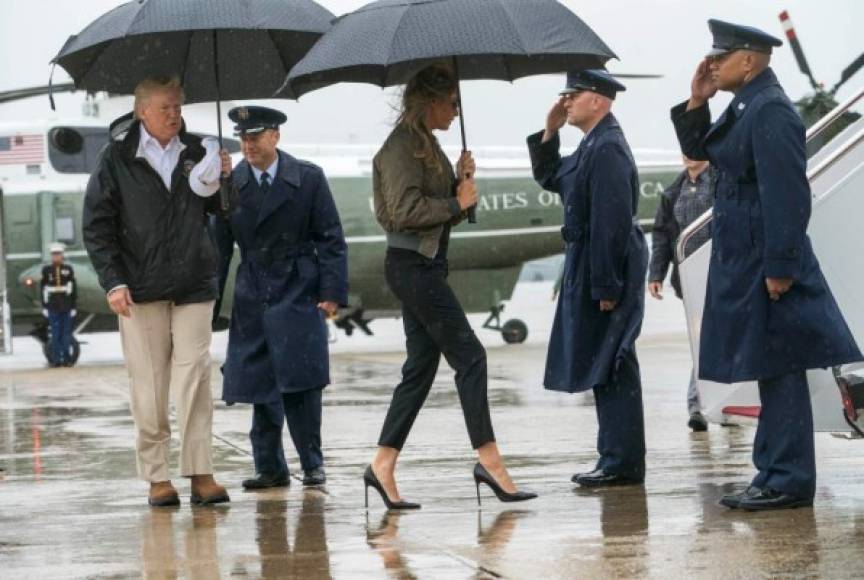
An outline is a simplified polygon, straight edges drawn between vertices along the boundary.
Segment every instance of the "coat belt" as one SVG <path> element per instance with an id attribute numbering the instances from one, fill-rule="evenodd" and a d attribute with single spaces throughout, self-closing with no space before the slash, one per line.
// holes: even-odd
<path id="1" fill-rule="evenodd" d="M 277 247 L 251 248 L 243 252 L 243 260 L 246 260 L 267 266 L 276 262 L 283 262 L 293 260 L 302 256 L 311 256 L 315 255 L 315 246 L 312 242 L 296 246 L 286 247 Z"/>

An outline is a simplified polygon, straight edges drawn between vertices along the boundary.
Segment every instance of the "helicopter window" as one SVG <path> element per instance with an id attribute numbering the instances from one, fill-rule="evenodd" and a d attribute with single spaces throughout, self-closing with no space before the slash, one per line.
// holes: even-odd
<path id="1" fill-rule="evenodd" d="M 75 218 L 69 217 L 56 217 L 54 220 L 54 236 L 58 242 L 62 242 L 65 244 L 70 245 L 75 243 Z"/>
<path id="2" fill-rule="evenodd" d="M 75 240 L 75 225 L 74 218 L 66 216 L 67 217 L 55 217 L 55 239 L 68 245 L 74 244 Z"/>
<path id="3" fill-rule="evenodd" d="M 53 146 L 59 151 L 68 155 L 74 155 L 78 153 L 82 150 L 84 141 L 82 135 L 74 129 L 66 127 L 61 127 L 53 130 L 51 134 L 51 141 Z"/>
<path id="4" fill-rule="evenodd" d="M 49 158 L 54 169 L 60 173 L 75 173 L 90 174 L 95 168 L 98 156 L 104 146 L 108 141 L 108 128 L 90 127 L 58 127 L 51 130 L 49 142 Z"/>

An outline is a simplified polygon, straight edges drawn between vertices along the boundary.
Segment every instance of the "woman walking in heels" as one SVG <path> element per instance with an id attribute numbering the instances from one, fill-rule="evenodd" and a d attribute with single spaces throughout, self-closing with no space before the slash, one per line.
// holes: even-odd
<path id="1" fill-rule="evenodd" d="M 432 131 L 447 130 L 458 113 L 457 80 L 450 70 L 441 66 L 430 66 L 417 73 L 409 82 L 404 92 L 401 113 L 396 126 L 374 159 L 373 187 L 376 217 L 387 233 L 388 248 L 385 265 L 388 286 L 400 301 L 406 338 L 407 358 L 402 370 L 402 381 L 396 388 L 381 433 L 378 452 L 364 475 L 368 503 L 368 487 L 376 488 L 389 509 L 418 509 L 420 505 L 403 501 L 396 485 L 395 468 L 399 454 L 433 383 L 442 354 L 456 373 L 456 384 L 471 443 L 479 455 L 474 474 L 479 496 L 479 483 L 486 483 L 501 501 L 520 501 L 535 498 L 535 494 L 517 491 L 508 473 L 495 442 L 487 395 L 487 371 L 485 351 L 472 330 L 461 306 L 447 282 L 447 251 L 451 227 L 460 222 L 477 202 L 477 189 L 473 179 L 475 164 L 470 152 L 463 152 L 457 165 L 458 179 Z"/>

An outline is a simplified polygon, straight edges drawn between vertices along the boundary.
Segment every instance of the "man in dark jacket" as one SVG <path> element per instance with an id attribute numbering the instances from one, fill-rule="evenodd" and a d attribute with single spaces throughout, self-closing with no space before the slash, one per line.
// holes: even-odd
<path id="1" fill-rule="evenodd" d="M 534 178 L 543 188 L 561 194 L 564 210 L 565 268 L 547 358 L 544 384 L 547 389 L 573 393 L 594 390 L 598 423 L 597 449 L 600 456 L 593 471 L 574 475 L 572 481 L 583 486 L 641 485 L 645 475 L 645 444 L 641 381 L 635 343 L 642 325 L 648 252 L 643 232 L 635 221 L 639 196 L 638 174 L 633 156 L 618 121 L 610 111 L 614 98 L 626 88 L 604 70 L 590 70 L 568 73 L 566 90 L 547 116 L 546 129 L 527 138 Z M 559 131 L 567 122 L 586 133 L 575 153 L 561 157 Z"/>
<path id="2" fill-rule="evenodd" d="M 783 42 L 756 28 L 709 20 L 714 48 L 698 67 L 692 81 L 690 98 L 672 109 L 671 115 L 683 151 L 689 158 L 710 160 L 719 175 L 715 197 L 712 246 L 700 340 L 699 378 L 724 383 L 758 380 L 761 408 L 752 457 L 758 474 L 741 494 L 723 496 L 720 503 L 734 509 L 763 510 L 811 506 L 817 486 L 812 413 L 806 371 L 863 360 L 861 354 L 823 276 L 806 232 L 811 210 L 811 194 L 806 172 L 805 127 L 769 65 L 772 49 Z M 736 95 L 721 116 L 712 125 L 708 102 L 721 89 Z"/>
<path id="3" fill-rule="evenodd" d="M 347 305 L 347 248 L 339 216 L 324 173 L 319 167 L 291 156 L 277 148 L 285 115 L 274 109 L 250 106 L 233 108 L 229 114 L 240 137 L 244 160 L 235 167 L 232 178 L 238 194 L 238 204 L 227 219 L 213 219 L 213 229 L 220 253 L 220 288 L 224 288 L 236 242 L 242 256 L 236 275 L 227 357 L 224 367 L 223 398 L 226 402 L 253 403 L 253 420 L 250 436 L 257 475 L 242 482 L 248 491 L 289 485 L 289 472 L 282 444 L 282 431 L 286 421 L 304 473 L 303 485 L 323 485 L 325 481 L 321 436 L 322 392 L 330 380 L 326 317 L 335 315 L 340 305 Z"/>
<path id="4" fill-rule="evenodd" d="M 135 120 L 123 138 L 114 140 L 105 148 L 88 185 L 84 208 L 83 229 L 85 245 L 112 310 L 118 315 L 125 359 L 129 370 L 131 408 L 136 427 L 137 464 L 140 477 L 150 483 L 149 503 L 156 506 L 179 505 L 179 498 L 169 479 L 169 391 L 174 393 L 181 442 L 181 475 L 191 478 L 191 500 L 194 505 L 229 501 L 225 489 L 213 480 L 211 455 L 212 411 L 209 352 L 213 303 L 217 294 L 216 281 L 217 253 L 206 227 L 207 217 L 218 205 L 219 172 L 230 172 L 230 157 L 211 140 L 206 142 L 186 132 L 181 116 L 182 90 L 177 79 L 158 78 L 144 80 L 135 91 Z"/>
<path id="5" fill-rule="evenodd" d="M 662 194 L 656 213 L 652 235 L 652 253 L 649 267 L 648 290 L 655 299 L 663 299 L 662 287 L 671 263 L 672 268 L 671 283 L 677 297 L 682 298 L 676 249 L 677 242 L 681 232 L 713 206 L 714 190 L 716 183 L 716 173 L 707 161 L 690 159 L 683 156 L 685 169 Z M 702 408 L 694 369 L 691 374 L 687 395 L 689 417 L 688 426 L 694 431 L 706 431 L 709 425 L 701 412 Z M 693 235 L 685 247 L 685 256 L 689 256 L 710 239 L 710 226 L 705 226 Z"/>
<path id="6" fill-rule="evenodd" d="M 64 262 L 64 245 L 60 243 L 53 243 L 50 248 L 51 258 L 51 264 L 44 266 L 42 271 L 41 286 L 41 292 L 43 315 L 48 319 L 50 327 L 50 337 L 49 350 L 51 367 L 72 366 L 70 352 L 72 336 L 72 325 L 76 312 L 77 288 L 73 266 Z"/>

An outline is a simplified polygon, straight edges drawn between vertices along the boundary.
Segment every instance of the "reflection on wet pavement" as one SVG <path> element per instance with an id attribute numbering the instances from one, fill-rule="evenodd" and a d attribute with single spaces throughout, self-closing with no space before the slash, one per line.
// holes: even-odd
<path id="1" fill-rule="evenodd" d="M 214 452 L 218 478 L 230 487 L 233 503 L 209 508 L 189 508 L 189 481 L 174 479 L 184 505 L 174 510 L 146 508 L 146 486 L 136 479 L 124 368 L 115 364 L 72 369 L 5 371 L 0 377 L 0 572 L 1 578 L 309 578 L 650 578 L 847 577 L 856 575 L 864 550 L 864 443 L 817 435 L 820 476 L 816 508 L 776 513 L 736 513 L 717 505 L 719 496 L 748 482 L 752 429 L 712 427 L 707 433 L 692 434 L 686 427 L 685 393 L 689 369 L 688 349 L 682 338 L 666 336 L 641 343 L 650 470 L 645 486 L 597 490 L 572 489 L 571 474 L 594 463 L 595 420 L 592 397 L 544 392 L 539 384 L 546 350 L 541 344 L 489 349 L 490 389 L 496 432 L 517 483 L 540 493 L 540 499 L 514 510 L 490 499 L 478 510 L 471 475 L 473 460 L 450 372 L 443 368 L 405 450 L 398 477 L 405 495 L 424 504 L 417 513 L 388 513 L 375 501 L 368 512 L 363 507 L 362 467 L 369 461 L 403 357 L 398 351 L 334 355 L 333 384 L 325 395 L 324 438 L 329 481 L 326 489 L 303 490 L 295 479 L 290 488 L 243 494 L 239 483 L 253 472 L 247 436 L 252 413 L 248 406 L 216 404 Z M 219 389 L 218 369 L 214 368 L 214 390 Z"/>

